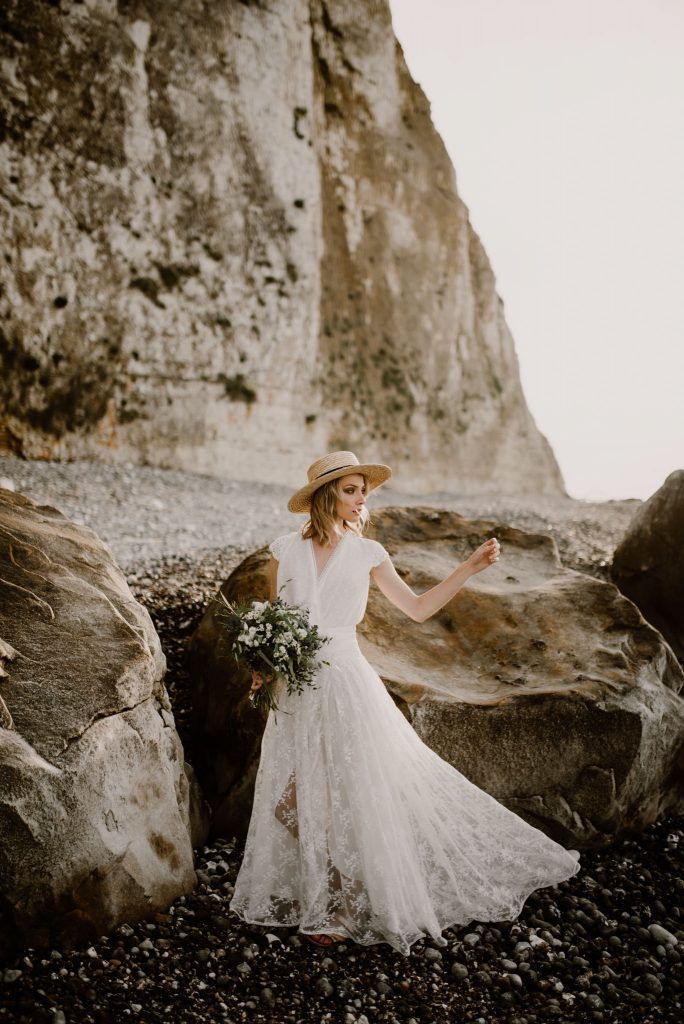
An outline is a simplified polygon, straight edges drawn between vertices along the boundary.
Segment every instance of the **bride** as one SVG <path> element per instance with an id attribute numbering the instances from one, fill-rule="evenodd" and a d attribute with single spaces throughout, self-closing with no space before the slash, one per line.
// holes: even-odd
<path id="1" fill-rule="evenodd" d="M 310 619 L 327 639 L 314 687 L 289 694 L 281 680 L 252 675 L 252 689 L 271 684 L 283 715 L 269 712 L 264 731 L 245 850 L 230 906 L 246 922 L 272 926 L 296 926 L 309 940 L 322 947 L 347 938 L 363 945 L 384 942 L 408 956 L 411 944 L 428 933 L 438 945 L 447 945 L 441 931 L 454 924 L 515 919 L 532 891 L 564 880 L 579 872 L 579 853 L 565 849 L 476 786 L 422 742 L 360 650 L 355 631 L 365 612 L 371 575 L 384 596 L 414 621 L 423 622 L 454 598 L 469 578 L 499 561 L 500 545 L 491 537 L 439 584 L 418 595 L 399 577 L 384 546 L 362 535 L 368 520 L 366 496 L 392 476 L 388 466 L 361 463 L 351 451 L 330 453 L 309 466 L 307 483 L 290 498 L 288 510 L 309 516 L 303 528 L 279 537 L 270 544 L 270 596 L 308 608 Z"/>

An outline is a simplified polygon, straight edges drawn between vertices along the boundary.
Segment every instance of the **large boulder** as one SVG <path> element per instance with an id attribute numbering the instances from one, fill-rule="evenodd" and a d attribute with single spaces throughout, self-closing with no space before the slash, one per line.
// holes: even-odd
<path id="1" fill-rule="evenodd" d="M 223 640 L 221 617 L 225 609 L 219 594 L 236 603 L 267 599 L 269 590 L 267 571 L 270 556 L 266 547 L 249 556 L 236 568 L 207 608 L 191 640 L 189 655 L 192 677 L 192 703 L 191 726 L 193 737 L 194 764 L 205 797 L 211 808 L 211 835 L 245 837 L 249 823 L 265 713 L 253 710 L 248 701 L 250 674 L 237 664 Z"/>
<path id="2" fill-rule="evenodd" d="M 679 659 L 684 665 L 684 470 L 678 470 L 671 473 L 660 488 L 640 507 L 631 521 L 624 537 L 614 552 L 611 569 L 612 578 L 621 591 L 637 605 L 643 614 L 665 637 Z"/>
<path id="3" fill-rule="evenodd" d="M 166 661 L 148 612 L 135 601 L 108 548 L 88 528 L 73 524 L 51 507 L 40 507 L 26 497 L 0 489 L 0 859 L 0 946 L 66 944 L 105 933 L 118 923 L 138 919 L 163 908 L 195 885 L 190 820 L 195 817 L 196 787 L 187 771 L 163 679 Z"/>
<path id="4" fill-rule="evenodd" d="M 681 787 L 684 741 L 684 675 L 667 643 L 615 586 L 562 566 L 553 539 L 487 520 L 466 520 L 455 513 L 424 508 L 390 508 L 374 512 L 373 536 L 386 546 L 400 575 L 419 593 L 445 577 L 484 540 L 495 535 L 501 542 L 501 561 L 473 578 L 447 606 L 422 625 L 409 620 L 372 585 L 366 617 L 359 631 L 363 650 L 424 742 L 480 787 L 567 847 L 584 848 L 606 844 L 622 833 L 637 830 L 684 805 Z M 247 705 L 248 680 L 218 648 L 217 602 L 211 603 L 193 639 L 195 683 L 195 728 L 204 746 L 204 760 L 197 766 L 214 809 L 214 831 L 244 835 L 249 819 L 263 718 Z M 220 588 L 229 600 L 265 597 L 268 550 L 263 549 L 247 558 Z"/>

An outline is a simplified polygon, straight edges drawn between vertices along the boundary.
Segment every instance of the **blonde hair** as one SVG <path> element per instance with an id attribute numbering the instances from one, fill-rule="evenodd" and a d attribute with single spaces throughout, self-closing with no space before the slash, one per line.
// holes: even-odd
<path id="1" fill-rule="evenodd" d="M 314 538 L 322 545 L 332 545 L 336 539 L 335 523 L 337 500 L 342 496 L 341 477 L 325 483 L 311 495 L 309 518 L 302 529 L 302 535 L 304 539 Z M 370 522 L 370 516 L 366 508 L 360 523 L 343 522 L 343 528 L 353 532 L 360 536 Z"/>

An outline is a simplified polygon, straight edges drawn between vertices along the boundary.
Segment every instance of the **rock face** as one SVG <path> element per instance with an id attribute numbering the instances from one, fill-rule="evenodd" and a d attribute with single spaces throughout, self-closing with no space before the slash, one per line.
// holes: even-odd
<path id="1" fill-rule="evenodd" d="M 684 657 L 684 469 L 670 474 L 660 488 L 636 512 L 623 539 L 614 552 L 611 568 L 611 576 L 621 591 L 637 604 L 643 614 L 665 637 L 683 665 Z"/>
<path id="2" fill-rule="evenodd" d="M 33 0 L 9 0 L 0 19 L 0 111 L 5 125 L 0 151 L 0 214 L 6 255 L 0 263 L 0 351 L 6 371 L 0 378 L 0 447 L 31 457 L 93 457 L 288 483 L 325 450 L 346 449 L 394 465 L 396 487 L 502 492 L 565 493 L 558 465 L 525 405 L 514 346 L 486 254 L 456 189 L 453 167 L 430 120 L 429 105 L 407 70 L 383 0 L 284 0 L 275 5 L 240 3 L 197 5 L 187 0 L 93 0 L 50 5 Z"/>
<path id="3" fill-rule="evenodd" d="M 38 506 L 22 495 L 0 492 L 0 710 L 0 946 L 63 944 L 105 933 L 121 921 L 138 919 L 164 907 L 195 884 L 190 824 L 198 796 L 192 773 L 186 774 L 183 752 L 163 682 L 165 659 L 148 613 L 134 600 L 109 551 L 90 529 L 71 523 L 53 508 Z"/>
<path id="4" fill-rule="evenodd" d="M 425 623 L 417 624 L 405 617 L 372 586 L 366 616 L 360 630 L 363 649 L 423 741 L 480 787 L 567 847 L 584 848 L 606 844 L 622 833 L 643 828 L 666 813 L 684 807 L 681 785 L 684 762 L 684 676 L 669 646 L 613 585 L 562 567 L 553 539 L 489 521 L 464 519 L 454 513 L 422 509 L 389 508 L 374 513 L 373 536 L 386 546 L 399 573 L 418 593 L 437 583 L 491 535 L 499 537 L 502 560 L 469 581 L 452 602 Z M 209 607 L 195 637 L 195 673 L 198 690 L 197 727 L 206 743 L 205 763 L 197 768 L 208 781 L 217 831 L 244 833 L 249 819 L 262 720 L 247 704 L 248 680 L 216 656 L 216 606 Z M 263 549 L 238 567 L 221 589 L 230 600 L 265 597 L 267 550 Z"/>

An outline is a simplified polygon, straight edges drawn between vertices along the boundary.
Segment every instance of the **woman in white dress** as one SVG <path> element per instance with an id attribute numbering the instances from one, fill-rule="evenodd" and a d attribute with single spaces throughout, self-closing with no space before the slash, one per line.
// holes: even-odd
<path id="1" fill-rule="evenodd" d="M 277 538 L 271 545 L 270 594 L 309 609 L 310 619 L 329 640 L 320 653 L 328 663 L 317 671 L 315 686 L 290 695 L 280 680 L 270 681 L 282 714 L 270 712 L 266 721 L 244 854 L 230 906 L 245 921 L 270 926 L 293 926 L 318 946 L 348 938 L 362 945 L 384 942 L 408 956 L 411 944 L 428 933 L 439 945 L 447 945 L 441 931 L 454 924 L 515 919 L 533 890 L 558 883 L 579 871 L 579 853 L 565 849 L 476 786 L 422 742 L 359 649 L 355 628 L 364 617 L 371 574 L 383 595 L 416 622 L 426 621 L 456 595 L 469 578 L 498 561 L 500 549 L 496 537 L 486 541 L 440 583 L 419 596 L 399 577 L 383 545 L 364 536 L 366 495 L 392 475 L 388 466 L 360 463 L 352 452 L 334 452 L 316 461 L 308 470 L 308 483 L 290 498 L 288 510 L 309 515 L 305 527 Z M 255 672 L 251 687 L 257 688 L 266 682 Z"/>

